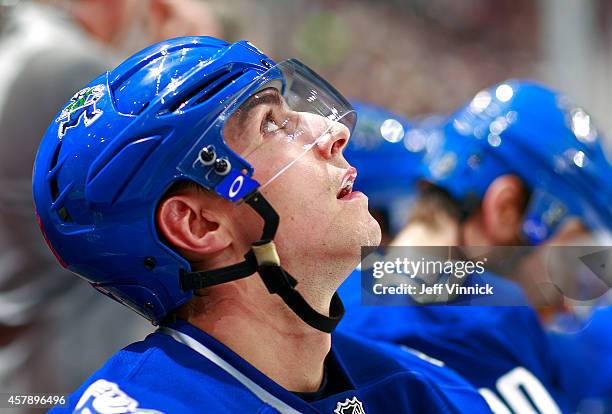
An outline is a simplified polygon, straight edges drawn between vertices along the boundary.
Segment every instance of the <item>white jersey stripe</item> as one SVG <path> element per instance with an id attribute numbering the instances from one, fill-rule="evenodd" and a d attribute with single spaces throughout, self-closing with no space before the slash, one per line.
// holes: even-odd
<path id="1" fill-rule="evenodd" d="M 167 327 L 160 327 L 157 331 L 168 335 L 177 341 L 191 348 L 231 375 L 241 383 L 261 400 L 278 410 L 284 414 L 299 414 L 301 413 L 268 392 L 247 377 L 231 365 L 205 346 L 191 337 L 183 333 Z"/>

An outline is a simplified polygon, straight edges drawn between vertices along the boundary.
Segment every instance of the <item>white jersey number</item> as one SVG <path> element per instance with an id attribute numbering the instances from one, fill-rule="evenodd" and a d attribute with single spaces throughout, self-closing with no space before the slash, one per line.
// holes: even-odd
<path id="1" fill-rule="evenodd" d="M 502 397 L 501 399 L 492 391 L 486 388 L 479 389 L 480 393 L 488 403 L 492 411 L 496 414 L 561 414 L 561 411 L 553 399 L 538 379 L 529 371 L 522 367 L 516 367 L 498 379 L 496 383 L 496 388 L 498 392 Z"/>

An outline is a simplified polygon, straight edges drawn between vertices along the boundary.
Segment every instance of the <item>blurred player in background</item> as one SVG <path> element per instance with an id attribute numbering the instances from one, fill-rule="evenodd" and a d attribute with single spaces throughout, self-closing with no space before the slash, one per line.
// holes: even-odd
<path id="1" fill-rule="evenodd" d="M 403 148 L 404 136 L 414 128 L 408 120 L 381 107 L 356 101 L 351 101 L 358 115 L 358 119 L 353 136 L 345 151 L 345 156 L 360 173 L 356 181 L 361 191 L 367 194 L 369 199 L 369 209 L 381 226 L 382 234 L 381 244 L 386 246 L 403 227 L 407 219 L 411 204 L 414 199 L 418 174 L 416 166 L 420 161 L 422 155 L 421 148 Z"/>
<path id="2" fill-rule="evenodd" d="M 40 139 L 59 106 L 83 85 L 125 54 L 154 40 L 184 34 L 216 34 L 219 28 L 205 3 L 190 0 L 154 1 L 67 0 L 63 1 L 16 1 L 2 7 L 0 31 L 0 173 L 2 188 L 0 195 L 0 389 L 6 392 L 64 392 L 82 381 L 87 373 L 102 363 L 106 356 L 150 330 L 149 326 L 122 307 L 108 303 L 92 293 L 90 288 L 59 267 L 40 237 L 38 227 L 31 213 L 31 169 Z"/>
<path id="3" fill-rule="evenodd" d="M 601 149 L 598 134 L 587 113 L 562 95 L 536 84 L 510 81 L 479 93 L 470 103 L 442 122 L 407 132 L 403 138 L 394 139 L 398 160 L 404 154 L 406 164 L 412 164 L 414 178 L 424 180 L 411 205 L 406 204 L 409 217 L 404 228 L 391 243 L 398 246 L 455 245 L 519 245 L 557 243 L 579 242 L 604 245 L 612 222 L 609 218 L 610 187 L 604 180 L 610 173 L 610 166 Z M 609 395 L 611 384 L 606 374 L 588 376 L 610 360 L 605 351 L 611 349 L 601 329 L 609 316 L 596 311 L 593 328 L 576 333 L 551 334 L 547 337 L 534 312 L 528 307 L 453 307 L 445 306 L 359 307 L 359 272 L 355 272 L 340 289 L 350 311 L 340 327 L 370 337 L 398 343 L 431 355 L 464 375 L 481 390 L 495 412 L 558 412 L 578 409 L 585 413 L 584 399 Z M 595 283 L 597 292 L 608 282 L 603 274 L 586 279 Z M 362 156 L 365 165 L 367 155 L 351 147 L 346 152 L 349 160 Z M 415 186 L 413 181 L 394 180 L 401 191 Z M 377 163 L 370 163 L 361 175 L 378 174 Z M 538 281 L 546 287 L 557 280 L 543 278 Z M 549 295 L 558 312 L 560 297 Z M 415 163 L 415 155 L 409 150 L 421 152 L 422 161 Z M 389 176 L 395 178 L 393 165 L 388 165 Z M 532 294 L 532 300 L 541 299 L 537 289 Z M 589 236 L 587 242 L 573 236 Z M 518 261 L 532 259 L 515 256 Z M 368 139 L 356 137 L 355 142 Z M 533 283 L 523 285 L 533 288 Z"/>
<path id="4" fill-rule="evenodd" d="M 378 244 L 381 230 L 367 210 L 367 197 L 351 190 L 356 172 L 341 155 L 356 121 L 352 107 L 335 89 L 303 64 L 293 59 L 276 64 L 246 40 L 231 44 L 210 37 L 186 37 L 160 42 L 130 57 L 114 70 L 100 75 L 65 105 L 45 134 L 35 161 L 33 191 L 42 231 L 61 263 L 90 282 L 98 290 L 162 326 L 157 332 L 117 353 L 70 398 L 69 409 L 84 413 L 150 410 L 169 412 L 280 412 L 287 413 L 490 412 L 479 393 L 453 372 L 384 344 L 376 345 L 344 335 L 330 335 L 345 312 L 336 290 L 359 260 L 360 246 Z"/>

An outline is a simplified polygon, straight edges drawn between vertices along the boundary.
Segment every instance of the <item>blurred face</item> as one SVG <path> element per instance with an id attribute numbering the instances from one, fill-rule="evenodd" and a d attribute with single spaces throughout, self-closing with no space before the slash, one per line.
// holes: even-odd
<path id="1" fill-rule="evenodd" d="M 281 218 L 276 240 L 279 253 L 285 266 L 291 271 L 298 268 L 313 272 L 330 271 L 329 266 L 338 263 L 347 274 L 359 262 L 361 245 L 377 245 L 380 240 L 380 227 L 368 212 L 367 196 L 351 190 L 357 171 L 343 158 L 342 151 L 349 139 L 350 131 L 343 124 L 313 113 L 293 111 L 275 88 L 267 88 L 251 96 L 231 117 L 225 124 L 224 135 L 226 142 L 254 167 L 254 178 L 263 185 L 261 191 L 278 213 Z"/>
<path id="2" fill-rule="evenodd" d="M 521 285 L 532 304 L 543 311 L 545 319 L 562 309 L 588 304 L 606 293 L 611 285 L 610 279 L 597 270 L 606 261 L 605 256 L 598 257 L 602 243 L 595 238 L 593 233 L 579 219 L 570 217 L 563 221 L 555 233 L 542 244 L 529 246 L 521 232 L 526 219 L 525 213 L 526 195 L 520 180 L 512 177 L 502 177 L 491 184 L 480 206 L 462 223 L 451 217 L 454 205 L 452 200 L 429 194 L 424 203 L 418 206 L 418 211 L 413 211 L 413 220 L 393 244 L 419 246 L 444 245 L 453 246 L 462 245 L 461 253 L 471 258 L 486 257 L 488 269 L 500 275 L 510 278 Z"/>
<path id="3" fill-rule="evenodd" d="M 517 282 L 522 286 L 531 303 L 539 310 L 545 321 L 553 320 L 556 312 L 563 311 L 580 306 L 586 309 L 595 301 L 608 291 L 609 280 L 604 277 L 605 272 L 597 270 L 600 258 L 588 259 L 591 254 L 598 255 L 601 250 L 600 244 L 589 229 L 579 218 L 567 217 L 550 237 L 541 244 L 531 246 L 520 236 L 525 222 L 525 215 L 520 203 L 511 206 L 513 211 L 505 212 L 502 207 L 488 214 L 491 215 L 516 217 L 509 220 L 515 230 L 506 234 L 507 240 L 511 240 L 512 233 L 516 234 L 516 242 L 495 243 L 490 246 L 528 246 L 526 247 L 501 247 L 493 254 L 488 254 L 489 264 L 492 270 Z"/>
<path id="4" fill-rule="evenodd" d="M 555 311 L 559 309 L 566 310 L 570 308 L 582 307 L 586 310 L 606 294 L 609 290 L 610 280 L 604 269 L 606 258 L 601 253 L 605 251 L 592 232 L 577 218 L 567 218 L 551 238 L 543 244 L 533 248 L 532 252 L 519 260 L 513 272 L 514 279 L 525 287 L 526 293 L 532 302 L 543 307 L 544 321 L 553 316 Z"/>

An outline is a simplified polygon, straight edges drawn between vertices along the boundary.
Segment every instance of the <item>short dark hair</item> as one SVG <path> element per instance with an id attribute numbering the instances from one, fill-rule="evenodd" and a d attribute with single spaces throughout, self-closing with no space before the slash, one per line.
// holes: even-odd
<path id="1" fill-rule="evenodd" d="M 468 197 L 464 200 L 457 200 L 447 191 L 441 187 L 426 181 L 421 181 L 418 186 L 418 196 L 408 219 L 408 224 L 416 222 L 436 228 L 439 223 L 440 213 L 456 221 L 463 221 L 481 207 L 482 200 L 476 197 Z M 526 211 L 531 195 L 531 191 L 525 187 L 525 198 L 520 210 L 524 213 Z"/>
<path id="2" fill-rule="evenodd" d="M 464 212 L 460 203 L 456 200 L 445 190 L 437 185 L 423 181 L 418 184 L 418 196 L 408 218 L 408 225 L 417 222 L 432 227 L 437 227 L 439 223 L 440 212 L 454 220 L 460 221 L 464 216 Z"/>
<path id="3" fill-rule="evenodd" d="M 164 194 L 161 199 L 160 203 L 165 200 L 176 194 L 185 190 L 190 189 L 206 192 L 208 191 L 202 186 L 194 181 L 188 180 L 182 180 L 173 183 Z"/>

